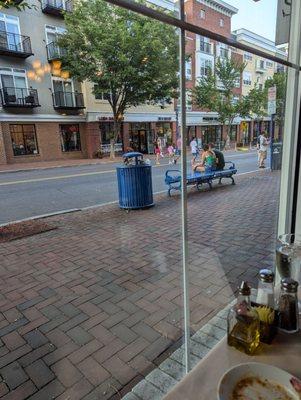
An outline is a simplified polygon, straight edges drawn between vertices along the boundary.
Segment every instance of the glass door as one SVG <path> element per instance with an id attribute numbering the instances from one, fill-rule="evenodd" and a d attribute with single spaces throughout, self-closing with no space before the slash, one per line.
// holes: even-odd
<path id="1" fill-rule="evenodd" d="M 56 105 L 62 107 L 67 107 L 67 108 L 76 106 L 75 105 L 74 94 L 72 88 L 73 90 L 73 86 L 71 81 L 70 81 L 53 80 L 53 86 Z"/>

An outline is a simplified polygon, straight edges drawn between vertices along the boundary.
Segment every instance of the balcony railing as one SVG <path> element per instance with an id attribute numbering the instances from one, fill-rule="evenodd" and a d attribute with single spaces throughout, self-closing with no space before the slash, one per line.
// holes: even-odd
<path id="1" fill-rule="evenodd" d="M 200 45 L 200 51 L 205 52 L 203 53 L 211 54 L 212 52 L 211 48 L 211 44 L 207 42 L 202 42 L 201 40 Z"/>
<path id="2" fill-rule="evenodd" d="M 66 49 L 63 48 L 59 46 L 54 42 L 52 42 L 47 45 L 46 44 L 47 56 L 48 61 L 60 60 L 65 54 L 66 56 Z"/>
<path id="3" fill-rule="evenodd" d="M 72 1 L 70 0 L 67 1 L 63 0 L 42 0 L 42 12 L 45 13 L 57 16 L 63 16 L 64 11 L 65 12 L 71 12 L 72 10 Z"/>
<path id="4" fill-rule="evenodd" d="M 0 54 L 4 55 L 20 57 L 21 58 L 26 58 L 33 55 L 31 45 L 30 37 L 0 30 Z"/>
<path id="5" fill-rule="evenodd" d="M 56 91 L 52 94 L 53 98 L 53 104 L 55 109 L 71 109 L 69 110 L 76 109 L 81 109 L 85 108 L 84 103 L 83 94 L 78 92 L 72 92 Z"/>
<path id="6" fill-rule="evenodd" d="M 38 98 L 38 94 L 36 89 L 27 88 L 5 87 L 0 90 L 1 96 L 1 101 L 2 107 L 25 108 L 32 108 L 40 106 Z"/>

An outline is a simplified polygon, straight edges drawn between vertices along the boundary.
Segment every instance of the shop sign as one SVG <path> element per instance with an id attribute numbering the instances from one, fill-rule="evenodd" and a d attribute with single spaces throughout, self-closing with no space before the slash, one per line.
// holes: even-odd
<path id="1" fill-rule="evenodd" d="M 98 117 L 98 120 L 101 121 L 114 121 L 114 118 L 112 117 Z"/>
<path id="2" fill-rule="evenodd" d="M 247 131 L 248 125 L 246 121 L 242 121 L 244 122 L 241 122 L 241 127 L 242 131 Z"/>
<path id="3" fill-rule="evenodd" d="M 172 119 L 172 117 L 158 117 L 158 121 L 171 121 Z"/>

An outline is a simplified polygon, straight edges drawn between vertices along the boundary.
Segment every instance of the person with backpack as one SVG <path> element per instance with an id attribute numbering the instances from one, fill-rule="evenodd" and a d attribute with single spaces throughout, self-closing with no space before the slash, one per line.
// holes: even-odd
<path id="1" fill-rule="evenodd" d="M 209 150 L 214 152 L 214 153 L 216 157 L 216 170 L 223 170 L 225 166 L 225 161 L 223 153 L 219 150 L 216 149 L 213 143 L 209 143 Z"/>

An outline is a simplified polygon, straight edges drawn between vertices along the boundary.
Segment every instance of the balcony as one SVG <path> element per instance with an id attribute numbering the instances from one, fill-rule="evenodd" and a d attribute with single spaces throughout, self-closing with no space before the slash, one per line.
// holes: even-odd
<path id="1" fill-rule="evenodd" d="M 24 59 L 33 55 L 31 45 L 30 37 L 0 30 L 0 54 L 7 56 L 13 56 L 21 58 L 25 58 Z"/>
<path id="2" fill-rule="evenodd" d="M 57 45 L 55 42 L 52 42 L 47 45 L 46 46 L 47 54 L 47 58 L 49 62 L 57 60 L 60 60 L 65 54 L 66 56 L 66 50 Z"/>
<path id="3" fill-rule="evenodd" d="M 60 17 L 63 17 L 64 12 L 71 12 L 72 10 L 72 4 L 71 0 L 42 0 L 42 12 L 48 14 Z"/>
<path id="4" fill-rule="evenodd" d="M 265 62 L 262 60 L 263 61 L 259 60 L 256 63 L 256 72 L 259 73 L 265 73 L 266 69 L 265 66 Z"/>
<path id="5" fill-rule="evenodd" d="M 11 87 L 5 87 L 0 90 L 1 98 L 1 104 L 3 108 L 34 108 L 40 106 L 38 98 L 38 94 L 36 89 L 21 88 Z"/>
<path id="6" fill-rule="evenodd" d="M 202 42 L 201 40 L 200 45 L 200 51 L 208 54 L 212 54 L 211 45 L 211 44 L 207 42 Z"/>
<path id="7" fill-rule="evenodd" d="M 83 109 L 85 108 L 84 103 L 83 94 L 78 92 L 71 92 L 57 91 L 52 94 L 53 100 L 53 105 L 55 109 L 74 110 L 79 109 Z"/>

